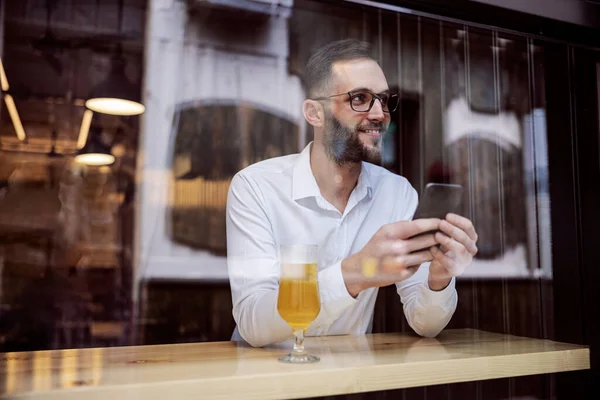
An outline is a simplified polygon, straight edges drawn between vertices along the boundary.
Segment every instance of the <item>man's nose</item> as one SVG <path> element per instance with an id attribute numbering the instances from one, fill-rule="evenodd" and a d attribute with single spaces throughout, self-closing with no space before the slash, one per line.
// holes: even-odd
<path id="1" fill-rule="evenodd" d="M 381 101 L 379 99 L 375 99 L 372 107 L 370 111 L 369 110 L 368 119 L 370 120 L 383 121 L 385 118 L 385 114 L 384 114 Z"/>

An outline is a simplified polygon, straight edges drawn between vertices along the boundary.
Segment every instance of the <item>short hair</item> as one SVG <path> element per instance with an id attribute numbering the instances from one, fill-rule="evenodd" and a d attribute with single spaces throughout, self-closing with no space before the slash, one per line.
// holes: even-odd
<path id="1" fill-rule="evenodd" d="M 312 97 L 322 93 L 317 92 L 327 86 L 330 82 L 332 71 L 332 64 L 339 61 L 346 61 L 364 58 L 373 59 L 371 55 L 371 47 L 369 43 L 355 39 L 347 39 L 332 42 L 320 48 L 310 57 L 306 66 L 305 75 L 305 80 L 308 97 Z"/>

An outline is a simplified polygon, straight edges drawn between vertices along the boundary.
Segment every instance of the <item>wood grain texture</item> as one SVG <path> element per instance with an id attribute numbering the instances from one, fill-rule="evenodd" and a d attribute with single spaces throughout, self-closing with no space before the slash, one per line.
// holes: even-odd
<path id="1" fill-rule="evenodd" d="M 306 343 L 308 350 L 321 357 L 321 362 L 309 365 L 288 365 L 277 362 L 277 356 L 289 350 L 291 341 L 259 349 L 232 342 L 201 343 L 169 345 L 10 353 L 0 354 L 0 374 L 5 378 L 0 398 L 23 399 L 92 399 L 171 398 L 184 399 L 199 398 L 222 399 L 287 399 L 373 391 L 537 374 L 589 369 L 589 351 L 588 347 L 467 329 L 445 331 L 436 339 L 428 339 L 409 334 L 377 334 L 373 335 L 308 338 Z"/>

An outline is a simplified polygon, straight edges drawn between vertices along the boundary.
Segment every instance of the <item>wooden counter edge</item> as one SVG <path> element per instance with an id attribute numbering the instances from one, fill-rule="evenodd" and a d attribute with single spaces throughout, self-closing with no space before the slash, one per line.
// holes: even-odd
<path id="1" fill-rule="evenodd" d="M 190 380 L 95 387 L 85 387 L 47 392 L 34 392 L 0 396 L 7 399 L 73 400 L 77 399 L 96 400 L 110 399 L 115 400 L 137 398 L 147 400 L 174 398 L 181 400 L 202 398 L 213 399 L 288 399 L 335 395 L 434 385 L 541 374 L 590 369 L 589 347 L 574 349 L 545 352 L 483 357 L 479 359 L 457 359 L 377 365 L 336 369 L 303 371 L 293 375 L 288 372 L 227 377 L 223 378 Z"/>

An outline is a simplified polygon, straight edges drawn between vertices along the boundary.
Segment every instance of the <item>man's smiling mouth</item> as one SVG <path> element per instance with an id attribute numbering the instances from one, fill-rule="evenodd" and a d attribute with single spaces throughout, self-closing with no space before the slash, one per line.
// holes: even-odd
<path id="1" fill-rule="evenodd" d="M 369 136 L 376 137 L 380 137 L 382 134 L 383 133 L 381 129 L 359 129 L 359 132 Z"/>

